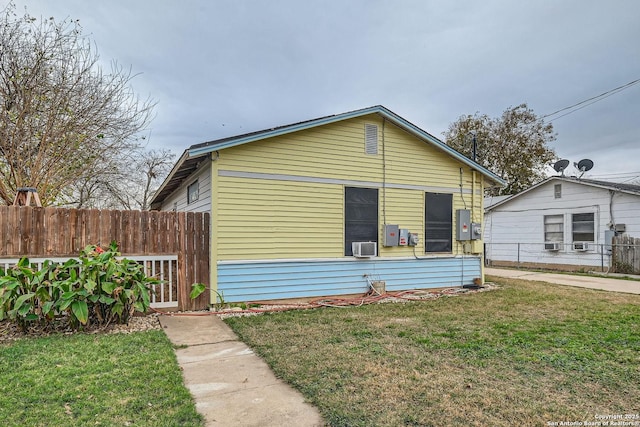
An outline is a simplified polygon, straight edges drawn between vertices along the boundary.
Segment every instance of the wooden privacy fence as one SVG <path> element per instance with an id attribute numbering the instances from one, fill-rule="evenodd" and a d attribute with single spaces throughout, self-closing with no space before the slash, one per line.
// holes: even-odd
<path id="1" fill-rule="evenodd" d="M 622 235 L 613 237 L 612 246 L 612 270 L 619 273 L 636 274 L 640 273 L 640 239 L 625 235 Z"/>
<path id="2" fill-rule="evenodd" d="M 105 247 L 115 240 L 123 256 L 138 257 L 177 255 L 177 306 L 179 310 L 199 310 L 209 306 L 209 295 L 205 292 L 192 302 L 189 297 L 192 283 L 204 283 L 209 287 L 209 270 L 210 217 L 209 213 L 141 211 L 126 211 L 81 209 L 45 208 L 25 206 L 0 206 L 0 258 L 51 258 L 76 257 L 85 246 L 94 244 Z"/>

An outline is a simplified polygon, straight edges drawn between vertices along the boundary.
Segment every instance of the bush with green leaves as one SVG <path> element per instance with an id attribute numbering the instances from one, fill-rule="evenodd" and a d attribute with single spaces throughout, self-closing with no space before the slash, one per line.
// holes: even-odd
<path id="1" fill-rule="evenodd" d="M 114 323 L 126 323 L 135 312 L 146 312 L 150 305 L 150 295 L 153 286 L 159 283 L 157 279 L 146 276 L 143 266 L 135 261 L 120 257 L 116 243 L 112 242 L 107 251 L 94 244 L 86 247 L 80 254 L 78 259 L 71 259 L 61 264 L 46 260 L 40 270 L 35 269 L 26 257 L 21 259 L 16 266 L 6 270 L 0 269 L 0 320 L 8 319 L 17 323 L 24 329 L 31 325 L 36 324 L 45 329 L 51 326 L 56 319 L 66 321 L 74 330 L 89 325 L 103 328 Z"/>

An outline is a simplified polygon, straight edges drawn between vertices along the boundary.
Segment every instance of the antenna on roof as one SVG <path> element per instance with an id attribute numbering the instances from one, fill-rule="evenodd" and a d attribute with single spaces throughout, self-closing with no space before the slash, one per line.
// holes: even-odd
<path id="1" fill-rule="evenodd" d="M 559 173 L 563 176 L 564 176 L 564 171 L 569 165 L 570 161 L 566 159 L 562 159 L 557 161 L 556 161 L 553 166 L 554 170 Z"/>
<path id="2" fill-rule="evenodd" d="M 591 170 L 593 168 L 594 164 L 593 160 L 587 159 L 583 159 L 578 162 L 579 163 L 574 163 L 574 166 L 581 172 L 579 178 L 587 171 Z"/>

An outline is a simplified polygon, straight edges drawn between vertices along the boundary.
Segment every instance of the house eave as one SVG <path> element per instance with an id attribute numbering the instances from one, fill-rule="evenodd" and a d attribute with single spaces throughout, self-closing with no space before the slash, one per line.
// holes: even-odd
<path id="1" fill-rule="evenodd" d="M 209 154 L 205 153 L 195 156 L 191 156 L 187 150 L 185 150 L 157 191 L 155 193 L 150 203 L 150 210 L 157 210 L 161 208 L 163 201 L 177 189 L 178 189 L 183 182 L 185 178 L 192 174 L 199 166 L 203 160 L 209 158 Z"/>

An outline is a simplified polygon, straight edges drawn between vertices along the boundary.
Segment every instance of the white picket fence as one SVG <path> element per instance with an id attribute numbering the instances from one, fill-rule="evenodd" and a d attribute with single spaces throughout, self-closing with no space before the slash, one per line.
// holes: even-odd
<path id="1" fill-rule="evenodd" d="M 154 287 L 151 297 L 151 308 L 173 308 L 178 307 L 177 286 L 177 255 L 152 255 L 150 256 L 132 256 L 120 257 L 136 261 L 143 265 L 144 271 L 147 276 L 160 280 L 160 283 Z M 41 269 L 45 261 L 48 260 L 57 263 L 63 263 L 69 260 L 69 258 L 29 258 L 29 262 L 37 269 Z M 19 259 L 13 258 L 0 259 L 0 267 L 6 270 L 14 266 L 18 263 Z"/>

